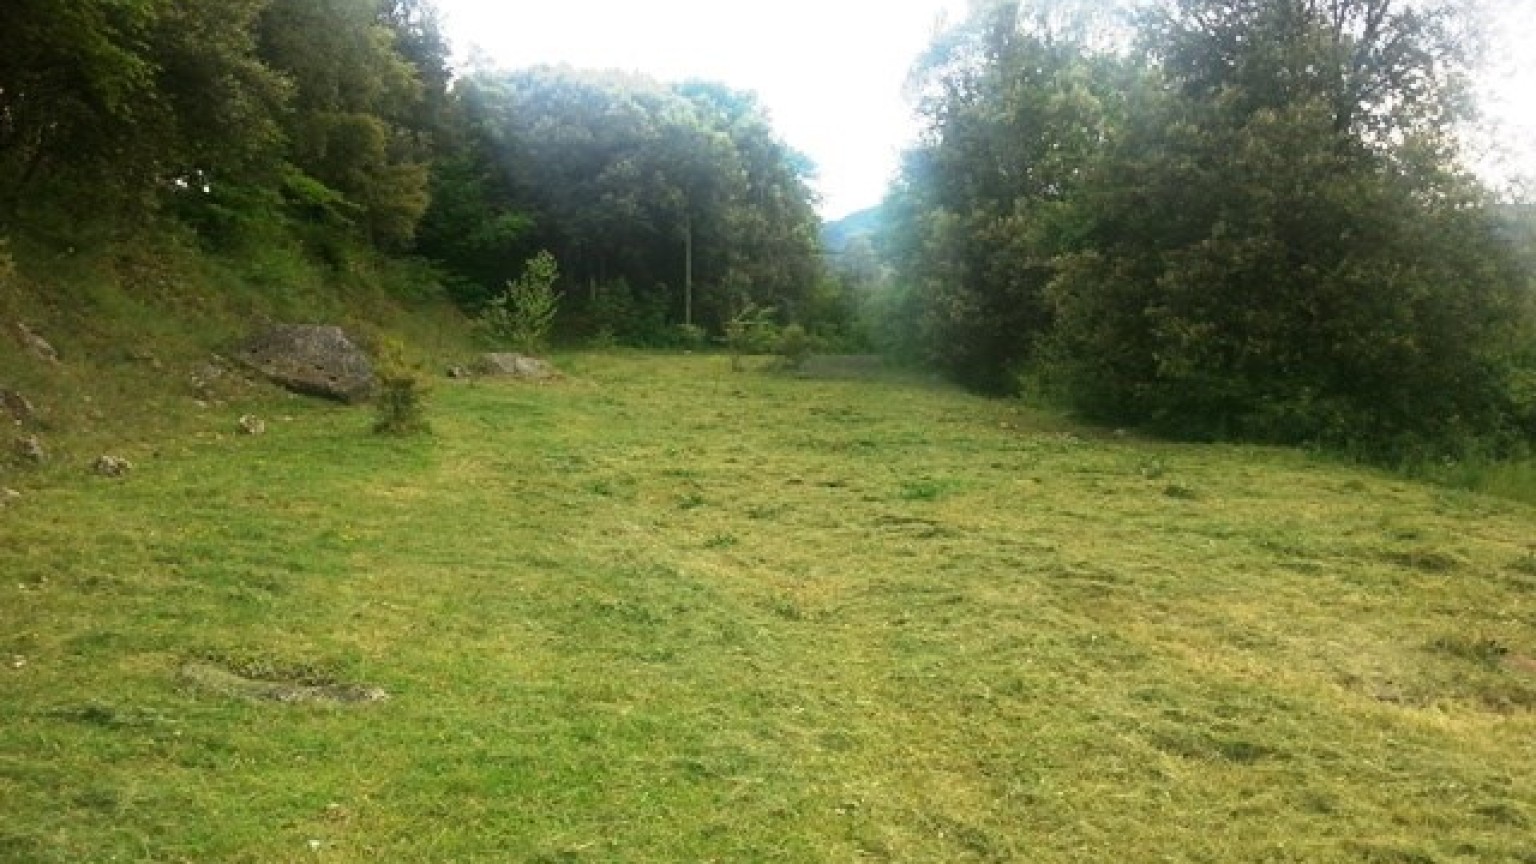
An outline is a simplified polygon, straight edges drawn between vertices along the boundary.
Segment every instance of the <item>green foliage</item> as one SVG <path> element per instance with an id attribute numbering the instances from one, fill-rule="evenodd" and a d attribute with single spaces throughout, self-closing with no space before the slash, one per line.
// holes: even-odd
<path id="1" fill-rule="evenodd" d="M 779 356 L 782 368 L 791 372 L 800 372 L 815 350 L 815 341 L 803 326 L 796 324 L 790 324 L 779 331 L 774 347 L 775 353 Z"/>
<path id="2" fill-rule="evenodd" d="M 677 334 L 677 341 L 680 348 L 690 351 L 704 349 L 708 343 L 708 334 L 705 329 L 696 325 L 685 325 L 678 325 Z"/>
<path id="3" fill-rule="evenodd" d="M 743 305 L 740 310 L 727 321 L 724 330 L 726 346 L 731 355 L 733 369 L 740 371 L 745 356 L 772 352 L 778 340 L 779 329 L 775 319 L 776 311 L 771 307 L 760 307 L 750 302 Z"/>
<path id="4" fill-rule="evenodd" d="M 405 0 L 390 4 L 391 18 L 378 0 L 208 0 L 199 3 L 21 0 L 7 7 L 0 48 L 0 210 L 50 234 L 59 223 L 84 244 L 88 230 L 111 235 L 146 233 L 173 217 L 202 232 L 215 248 L 268 240 L 287 229 L 308 234 L 317 215 L 325 221 L 317 247 L 334 252 L 342 235 L 354 233 L 378 248 L 407 250 L 428 200 L 428 167 L 439 119 L 421 106 L 446 97 L 446 46 L 430 43 L 430 13 Z"/>
<path id="5" fill-rule="evenodd" d="M 1139 18 L 1140 56 L 1107 50 L 1088 20 L 1055 13 L 1078 7 L 1042 1 L 977 5 L 970 19 L 938 38 L 916 81 L 930 127 L 887 206 L 896 275 L 883 303 L 909 320 L 883 338 L 913 346 L 959 379 L 990 390 L 1039 385 L 1088 417 L 1200 438 L 1231 437 L 1326 446 L 1391 463 L 1469 454 L 1515 453 L 1536 434 L 1518 391 L 1521 346 L 1533 331 L 1529 260 L 1522 261 L 1489 195 L 1459 169 L 1453 122 L 1464 103 L 1458 75 L 1465 47 L 1442 9 L 1422 13 L 1373 0 L 1321 4 L 1184 1 L 1154 4 Z"/>
<path id="6" fill-rule="evenodd" d="M 685 333 L 675 321 L 668 289 L 664 286 L 657 286 L 649 292 L 639 292 L 632 289 L 627 279 L 620 278 L 592 286 L 585 297 L 572 298 L 571 309 L 573 318 L 579 318 L 580 335 L 595 346 L 610 347 L 620 345 L 633 348 L 668 349 L 683 347 Z"/>
<path id="7" fill-rule="evenodd" d="M 483 281 L 495 267 L 461 239 L 474 236 L 475 227 L 512 213 L 527 219 L 525 237 L 499 237 L 505 247 L 531 242 L 552 250 L 567 268 L 571 284 L 597 288 L 571 297 L 571 323 L 589 323 L 583 337 L 604 336 L 626 344 L 677 345 L 677 323 L 693 323 L 715 332 L 723 326 L 741 287 L 757 303 L 797 309 L 818 280 L 820 268 L 808 165 L 776 137 L 755 97 L 701 81 L 669 86 L 636 76 L 536 67 L 511 73 L 474 74 L 454 87 L 459 132 L 455 162 L 440 177 L 443 206 L 429 213 L 424 237 L 449 266 Z M 645 319 L 634 327 L 611 319 L 611 308 L 627 303 Z M 615 293 L 608 287 L 623 283 L 628 291 Z"/>
<path id="8" fill-rule="evenodd" d="M 1116 422 L 1144 423 L 1175 434 L 1321 444 L 1392 461 L 1509 443 L 1509 401 L 1499 382 L 1519 322 L 1519 270 L 1489 222 L 1484 195 L 1464 179 L 1437 166 L 1393 163 L 1370 140 L 1343 131 L 1336 103 L 1307 97 L 1256 107 L 1230 93 L 1209 99 L 1147 98 L 1119 144 L 1089 173 L 1086 250 L 1068 254 L 1050 293 L 1055 320 L 1049 357 L 1070 401 L 1087 414 Z"/>
<path id="9" fill-rule="evenodd" d="M 555 285 L 559 277 L 559 267 L 553 255 L 545 250 L 527 261 L 522 275 L 507 284 L 506 290 L 488 303 L 480 318 L 481 326 L 493 337 L 519 350 L 537 353 L 545 348 L 559 307 L 559 297 Z"/>
<path id="10" fill-rule="evenodd" d="M 478 139 L 479 133 L 460 118 L 452 127 L 457 135 L 433 163 L 430 185 L 430 203 L 419 226 L 418 247 L 421 253 L 444 264 L 456 275 L 455 300 L 466 309 L 478 308 L 489 299 L 490 289 L 515 276 L 507 271 L 508 263 L 524 259 L 523 241 L 535 226 L 534 218 L 520 209 L 503 160 L 496 157 L 492 144 Z"/>
<path id="11" fill-rule="evenodd" d="M 136 229 L 164 198 L 198 187 L 204 178 L 248 176 L 277 145 L 275 112 L 286 92 L 282 78 L 256 58 L 250 32 L 265 0 L 218 0 L 189 4 L 133 0 L 108 4 L 91 0 L 19 0 L 7 4 L 5 26 L 0 29 L 0 178 L 0 208 L 32 217 L 51 206 L 66 211 L 74 222 L 109 223 L 113 228 Z"/>
<path id="12" fill-rule="evenodd" d="M 924 144 L 908 155 L 901 179 L 887 207 L 895 247 L 896 281 L 910 287 L 915 316 L 908 353 L 924 355 L 955 377 L 981 389 L 1004 392 L 1014 389 L 1018 368 L 1032 357 L 1051 320 L 1044 292 L 1055 272 L 1054 262 L 1072 235 L 1075 216 L 1068 202 L 1082 181 L 1084 167 L 1097 157 L 1116 122 L 1131 75 L 1115 57 L 1093 53 L 1085 44 L 1087 22 L 1039 23 L 1031 13 L 1048 5 L 1007 2 L 976 5 L 971 17 L 937 39 L 919 66 L 914 80 L 927 128 Z"/>
<path id="13" fill-rule="evenodd" d="M 261 20 L 261 53 L 266 62 L 293 81 L 294 95 L 284 119 L 290 165 L 343 198 L 348 223 L 379 247 L 396 251 L 408 248 L 428 204 L 430 137 L 436 131 L 435 120 L 424 112 L 425 93 L 420 71 L 433 65 L 431 57 L 407 58 L 400 53 L 397 30 L 402 25 L 399 17 L 382 16 L 378 0 L 270 0 Z"/>
<path id="14" fill-rule="evenodd" d="M 379 389 L 376 399 L 376 418 L 373 429 L 376 434 L 395 436 L 409 436 L 430 432 L 430 425 L 426 418 L 424 384 L 413 374 L 395 374 L 381 377 Z"/>

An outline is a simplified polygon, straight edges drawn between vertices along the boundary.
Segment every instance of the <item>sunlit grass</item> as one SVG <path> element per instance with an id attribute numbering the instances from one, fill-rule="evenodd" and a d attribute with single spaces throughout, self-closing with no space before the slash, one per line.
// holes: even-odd
<path id="1" fill-rule="evenodd" d="M 77 478 L 31 494 L 0 525 L 0 860 L 285 861 L 1536 861 L 1536 515 L 1529 506 L 1318 463 L 1288 451 L 1161 444 L 1102 434 L 1020 408 L 899 379 L 808 380 L 730 370 L 727 358 L 567 357 L 559 384 L 438 384 L 428 408 L 432 437 L 394 440 L 369 435 L 369 412 L 281 402 L 266 437 L 192 440 L 144 460 L 126 482 Z M 382 687 L 384 702 L 273 702 L 215 685 L 190 669 Z"/>

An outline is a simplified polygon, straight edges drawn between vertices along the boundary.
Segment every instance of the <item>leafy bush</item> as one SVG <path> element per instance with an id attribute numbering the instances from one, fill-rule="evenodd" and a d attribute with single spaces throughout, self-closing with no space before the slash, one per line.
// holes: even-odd
<path id="1" fill-rule="evenodd" d="M 775 347 L 775 352 L 779 355 L 782 368 L 788 371 L 797 372 L 801 370 L 813 352 L 815 339 L 799 324 L 793 324 L 781 329 Z"/>
<path id="2" fill-rule="evenodd" d="M 375 401 L 376 415 L 374 430 L 377 434 L 399 436 L 421 434 L 431 431 L 425 415 L 426 388 L 407 360 L 404 342 L 394 337 L 382 335 L 377 337 L 373 350 L 380 373 L 380 387 Z"/>
<path id="3" fill-rule="evenodd" d="M 505 291 L 489 301 L 480 318 L 480 324 L 492 337 L 516 349 L 532 353 L 544 349 L 558 309 L 559 297 L 554 287 L 559 275 L 557 262 L 551 253 L 543 250 L 526 263 L 523 274 L 517 279 L 508 283 Z"/>
<path id="4" fill-rule="evenodd" d="M 775 310 L 771 307 L 761 307 L 749 302 L 725 324 L 725 333 L 727 347 L 732 357 L 732 368 L 739 371 L 742 367 L 742 358 L 747 355 L 771 352 L 778 341 L 778 327 L 774 320 Z"/>
<path id="5" fill-rule="evenodd" d="M 685 324 L 677 326 L 677 338 L 679 347 L 689 351 L 702 349 L 706 345 L 708 336 L 707 331 L 703 328 L 696 325 Z"/>
<path id="6" fill-rule="evenodd" d="M 381 435 L 406 436 L 430 432 L 430 426 L 425 416 L 425 390 L 417 376 L 406 374 L 383 378 L 376 402 L 377 411 L 374 431 Z"/>
<path id="7" fill-rule="evenodd" d="M 580 299 L 576 328 L 590 346 L 598 349 L 619 346 L 646 349 L 690 348 L 687 335 L 674 323 L 670 307 L 670 293 L 665 285 L 655 285 L 651 291 L 636 290 L 622 277 L 601 284 L 591 296 Z"/>

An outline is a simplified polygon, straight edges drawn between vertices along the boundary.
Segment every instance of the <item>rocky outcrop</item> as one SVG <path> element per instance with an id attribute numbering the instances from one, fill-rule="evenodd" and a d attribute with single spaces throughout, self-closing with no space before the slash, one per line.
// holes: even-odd
<path id="1" fill-rule="evenodd" d="M 108 455 L 104 455 L 97 458 L 92 466 L 92 470 L 96 475 L 109 478 L 122 478 L 132 471 L 133 465 L 129 460 Z"/>
<path id="2" fill-rule="evenodd" d="M 365 400 L 372 394 L 376 379 L 369 359 L 338 326 L 277 325 L 260 334 L 249 342 L 238 355 L 240 360 L 275 383 L 293 392 L 351 403 Z"/>
<path id="3" fill-rule="evenodd" d="M 51 344 L 22 323 L 17 323 L 14 328 L 18 339 L 24 348 L 37 359 L 46 363 L 55 364 L 59 362 L 58 354 Z"/>
<path id="4" fill-rule="evenodd" d="M 481 356 L 474 365 L 474 373 L 479 376 L 496 377 L 509 377 L 538 381 L 556 379 L 560 374 L 544 360 L 526 355 L 511 353 L 489 353 Z"/>
<path id="5" fill-rule="evenodd" d="M 9 420 L 15 425 L 23 425 L 32 421 L 36 416 L 36 410 L 32 403 L 19 392 L 7 389 L 0 388 L 0 420 Z"/>
<path id="6" fill-rule="evenodd" d="M 15 443 L 15 450 L 18 456 L 26 462 L 36 465 L 39 465 L 47 461 L 47 453 L 40 440 L 36 435 L 18 438 Z"/>

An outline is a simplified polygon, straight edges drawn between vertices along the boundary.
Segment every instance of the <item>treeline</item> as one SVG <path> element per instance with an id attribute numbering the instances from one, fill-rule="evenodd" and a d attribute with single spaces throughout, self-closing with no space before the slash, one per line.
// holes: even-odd
<path id="1" fill-rule="evenodd" d="M 315 261 L 342 272 L 358 254 L 419 255 L 434 261 L 455 297 L 473 314 L 540 250 L 553 251 L 566 275 L 560 325 L 569 334 L 654 344 L 716 332 L 743 307 L 774 307 L 785 320 L 817 315 L 817 291 L 824 291 L 808 163 L 778 140 L 755 97 L 703 81 L 669 86 L 638 78 L 560 69 L 478 70 L 456 77 L 436 11 L 428 0 L 9 0 L 0 20 L 0 232 L 29 232 L 70 245 L 120 241 L 180 229 L 215 253 L 298 242 Z"/>
<path id="2" fill-rule="evenodd" d="M 1200 437 L 1229 437 L 1349 448 L 1380 459 L 1520 451 L 1536 438 L 1536 349 L 1529 237 L 1515 238 L 1508 210 L 1463 165 L 1457 134 L 1467 106 L 1469 23 L 1452 5 L 1376 0 L 1158 0 L 1126 13 L 1105 2 L 985 2 L 937 39 L 912 78 L 926 128 L 887 203 L 887 251 L 895 272 L 884 339 L 979 387 L 1045 393 L 1096 419 Z"/>
<path id="3" fill-rule="evenodd" d="M 703 81 L 666 85 L 636 76 L 555 68 L 474 74 L 454 87 L 454 110 L 461 121 L 438 169 L 436 203 L 426 216 L 420 237 L 423 252 L 459 267 L 462 300 L 474 305 L 477 291 L 501 284 L 529 247 L 553 251 L 567 276 L 564 328 L 591 337 L 656 347 L 716 332 L 749 305 L 774 308 L 786 318 L 803 319 L 816 313 L 815 292 L 820 285 L 819 224 L 809 186 L 810 164 L 779 141 L 755 96 Z"/>

